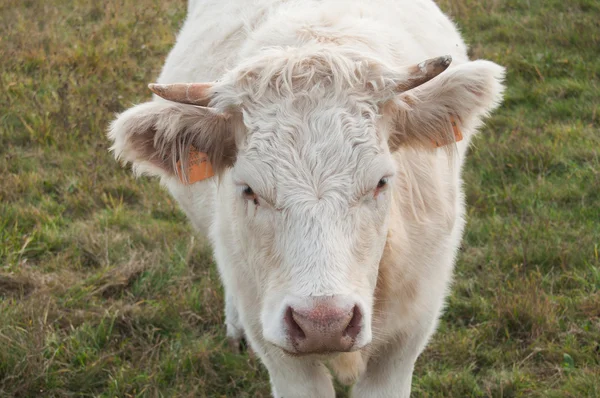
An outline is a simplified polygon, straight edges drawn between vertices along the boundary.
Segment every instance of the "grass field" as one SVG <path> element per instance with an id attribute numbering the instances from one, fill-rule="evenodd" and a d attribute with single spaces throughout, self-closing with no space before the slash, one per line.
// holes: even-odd
<path id="1" fill-rule="evenodd" d="M 269 395 L 268 374 L 255 358 L 230 353 L 224 340 L 221 289 L 209 249 L 201 239 L 194 239 L 182 213 L 154 179 L 134 179 L 107 152 L 106 128 L 114 113 L 150 97 L 145 85 L 155 79 L 185 15 L 185 0 L 69 0 L 2 0 L 0 12 L 0 397 L 75 396 L 156 396 L 257 397 Z M 438 333 L 417 363 L 413 384 L 414 397 L 600 397 L 600 29 L 599 0 L 441 0 L 441 7 L 457 21 L 470 45 L 473 58 L 486 58 L 508 67 L 506 102 L 487 124 L 470 155 L 465 175 L 469 211 L 467 231 L 456 271 L 456 282 Z"/>

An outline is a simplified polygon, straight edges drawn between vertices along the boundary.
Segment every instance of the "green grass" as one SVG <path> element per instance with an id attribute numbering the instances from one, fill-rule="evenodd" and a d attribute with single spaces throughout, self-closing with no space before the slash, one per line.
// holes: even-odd
<path id="1" fill-rule="evenodd" d="M 222 293 L 209 248 L 192 234 L 183 214 L 154 179 L 134 179 L 111 158 L 104 132 L 113 114 L 150 97 L 145 85 L 155 79 L 185 14 L 185 0 L 94 1 L 88 0 L 3 0 L 0 11 L 0 397 L 59 396 L 269 396 L 268 374 L 255 358 L 231 353 L 225 344 L 222 309 Z M 437 334 L 417 363 L 413 385 L 415 397 L 600 397 L 600 29 L 600 3 L 596 0 L 443 0 L 440 5 L 457 21 L 471 47 L 472 58 L 488 58 L 508 68 L 506 102 L 489 121 L 470 156 L 465 172 L 469 209 L 467 230 L 457 267 L 455 285 Z"/>

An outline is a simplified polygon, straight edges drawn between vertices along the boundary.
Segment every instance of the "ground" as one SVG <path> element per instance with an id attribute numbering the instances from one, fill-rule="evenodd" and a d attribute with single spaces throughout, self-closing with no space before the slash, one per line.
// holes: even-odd
<path id="1" fill-rule="evenodd" d="M 268 373 L 255 358 L 230 352 L 224 339 L 222 292 L 209 249 L 201 239 L 194 237 L 182 213 L 154 179 L 135 179 L 110 156 L 105 131 L 114 114 L 150 97 L 146 84 L 155 80 L 185 15 L 185 0 L 94 1 L 90 0 L 2 0 L 0 14 L 0 397 L 62 396 L 223 396 L 268 397 Z M 506 100 L 477 138 L 465 170 L 468 223 L 451 297 L 437 333 L 417 363 L 413 383 L 414 397 L 600 397 L 600 56 L 600 3 L 596 0 L 440 0 L 440 6 L 456 20 L 471 47 L 471 58 L 488 58 L 508 68 Z M 348 391 L 338 385 L 339 397 Z"/>

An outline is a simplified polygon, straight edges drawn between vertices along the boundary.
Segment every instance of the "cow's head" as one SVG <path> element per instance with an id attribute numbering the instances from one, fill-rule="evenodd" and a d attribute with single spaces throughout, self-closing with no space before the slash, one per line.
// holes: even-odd
<path id="1" fill-rule="evenodd" d="M 501 98 L 503 68 L 486 60 L 471 62 L 448 69 L 450 57 L 442 57 L 398 69 L 387 68 L 384 63 L 354 54 L 319 49 L 309 53 L 283 49 L 273 49 L 229 72 L 215 83 L 155 85 L 153 91 L 169 101 L 158 100 L 133 107 L 122 114 L 113 123 L 109 134 L 117 157 L 132 163 L 138 170 L 164 177 L 176 175 L 178 161 L 186 161 L 191 147 L 207 153 L 217 174 L 222 177 L 219 189 L 233 194 L 225 195 L 237 238 L 232 249 L 244 257 L 246 270 L 241 270 L 260 286 L 261 325 L 265 339 L 289 352 L 299 354 L 360 349 L 371 341 L 371 322 L 378 268 L 386 240 L 396 169 L 391 154 L 401 148 L 413 147 L 425 151 L 447 150 L 451 156 L 454 140 L 450 117 L 460 122 L 465 132 L 473 131 L 480 118 L 496 106 Z M 436 144 L 451 144 L 436 150 Z"/>

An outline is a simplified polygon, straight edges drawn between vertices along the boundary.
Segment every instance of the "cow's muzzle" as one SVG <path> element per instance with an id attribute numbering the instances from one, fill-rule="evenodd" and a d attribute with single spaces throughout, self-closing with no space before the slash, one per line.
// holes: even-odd
<path id="1" fill-rule="evenodd" d="M 325 297 L 312 297 L 299 300 L 293 300 L 286 305 L 283 322 L 287 342 L 285 350 L 295 355 L 318 354 L 353 351 L 361 348 L 368 342 L 360 341 L 359 336 L 365 327 L 363 313 L 360 305 L 346 297 L 336 296 L 329 296 Z"/>

